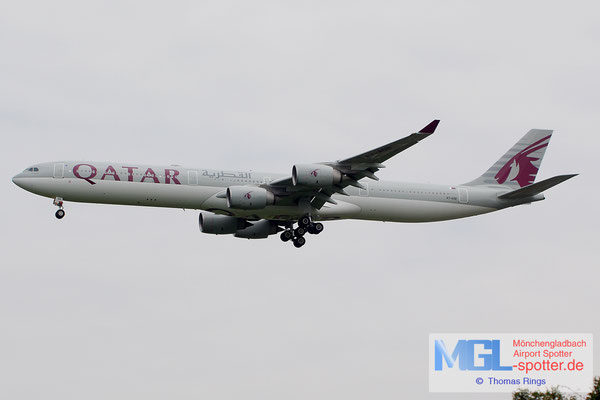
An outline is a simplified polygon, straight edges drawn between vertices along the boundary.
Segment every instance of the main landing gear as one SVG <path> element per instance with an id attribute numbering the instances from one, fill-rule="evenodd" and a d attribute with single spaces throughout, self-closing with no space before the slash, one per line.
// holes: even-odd
<path id="1" fill-rule="evenodd" d="M 57 219 L 61 219 L 65 216 L 65 212 L 63 208 L 63 199 L 59 197 L 58 197 L 54 199 L 53 203 L 54 205 L 59 207 L 60 208 L 56 211 L 55 216 Z"/>
<path id="2" fill-rule="evenodd" d="M 308 216 L 302 216 L 298 221 L 298 227 L 293 230 L 293 223 L 290 223 L 285 230 L 281 233 L 280 237 L 282 241 L 286 242 L 291 240 L 296 248 L 301 248 L 306 242 L 306 238 L 303 236 L 307 233 L 314 234 L 318 234 L 322 232 L 324 228 L 323 223 L 316 223 L 312 222 Z"/>

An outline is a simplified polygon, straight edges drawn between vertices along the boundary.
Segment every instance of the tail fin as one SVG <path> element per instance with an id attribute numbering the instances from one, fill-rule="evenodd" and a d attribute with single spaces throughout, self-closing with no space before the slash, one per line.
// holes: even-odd
<path id="1" fill-rule="evenodd" d="M 473 186 L 478 185 L 503 185 L 514 189 L 518 189 L 529 185 L 533 183 L 541 164 L 544 155 L 553 131 L 551 130 L 532 129 L 481 176 L 465 185 Z"/>

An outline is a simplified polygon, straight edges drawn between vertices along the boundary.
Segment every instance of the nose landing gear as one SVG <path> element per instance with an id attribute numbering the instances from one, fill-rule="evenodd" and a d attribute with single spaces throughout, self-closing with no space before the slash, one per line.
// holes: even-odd
<path id="1" fill-rule="evenodd" d="M 55 216 L 57 219 L 61 219 L 65 216 L 65 212 L 63 208 L 63 199 L 59 197 L 56 197 L 53 202 L 54 205 L 59 207 L 60 208 L 56 211 Z"/>

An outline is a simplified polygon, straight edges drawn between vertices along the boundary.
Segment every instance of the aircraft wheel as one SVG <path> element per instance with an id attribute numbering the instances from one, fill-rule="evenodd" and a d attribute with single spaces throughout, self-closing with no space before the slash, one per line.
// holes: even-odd
<path id="1" fill-rule="evenodd" d="M 297 228 L 294 231 L 295 236 L 300 237 L 304 236 L 306 233 L 306 228 L 305 228 L 301 226 Z"/>
<path id="2" fill-rule="evenodd" d="M 323 231 L 324 227 L 322 223 L 315 223 L 313 226 L 313 232 L 311 233 L 317 234 L 321 233 Z"/>
<path id="3" fill-rule="evenodd" d="M 307 216 L 302 216 L 298 221 L 298 225 L 301 227 L 305 228 L 309 226 L 311 222 L 310 218 Z"/>
<path id="4" fill-rule="evenodd" d="M 306 243 L 306 239 L 303 237 L 301 236 L 294 239 L 293 243 L 296 248 L 300 248 L 301 247 Z"/>
<path id="5" fill-rule="evenodd" d="M 283 242 L 286 242 L 292 239 L 293 237 L 293 232 L 290 230 L 286 230 L 281 233 L 280 237 Z"/>
<path id="6" fill-rule="evenodd" d="M 62 209 L 60 209 L 56 211 L 55 215 L 57 219 L 62 219 L 65 215 L 65 211 Z"/>

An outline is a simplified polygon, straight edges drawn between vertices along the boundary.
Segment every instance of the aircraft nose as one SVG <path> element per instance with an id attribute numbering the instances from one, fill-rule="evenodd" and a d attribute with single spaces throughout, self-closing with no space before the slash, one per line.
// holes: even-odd
<path id="1" fill-rule="evenodd" d="M 18 186 L 22 188 L 23 188 L 23 186 L 24 182 L 23 182 L 25 178 L 22 177 L 22 174 L 17 174 L 12 178 L 12 182 Z"/>

